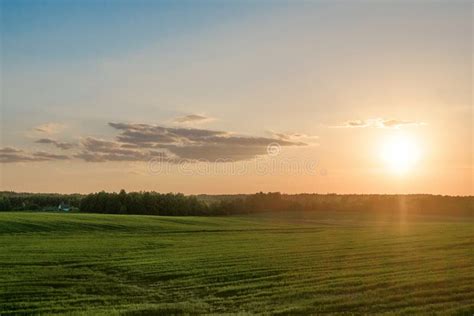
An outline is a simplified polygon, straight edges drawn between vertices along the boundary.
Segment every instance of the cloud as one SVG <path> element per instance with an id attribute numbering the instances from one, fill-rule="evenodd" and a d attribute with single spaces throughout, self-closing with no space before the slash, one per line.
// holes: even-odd
<path id="1" fill-rule="evenodd" d="M 248 160 L 259 155 L 264 155 L 267 153 L 266 146 L 238 146 L 203 144 L 205 145 L 191 146 L 169 146 L 168 149 L 171 153 L 184 160 L 191 161 L 203 160 L 208 161 L 217 161 L 221 160 L 223 161 L 228 160 L 235 161 Z"/>
<path id="2" fill-rule="evenodd" d="M 42 138 L 35 141 L 40 144 L 49 144 L 61 149 L 69 149 L 74 150 L 72 157 L 53 153 L 39 152 L 27 152 L 23 150 L 9 147 L 0 150 L 0 162 L 16 162 L 39 161 L 62 160 L 75 158 L 90 162 L 125 161 L 135 162 L 146 161 L 153 159 L 161 159 L 171 163 L 175 163 L 183 161 L 195 162 L 205 160 L 209 161 L 230 160 L 235 161 L 248 160 L 267 153 L 267 147 L 276 143 L 281 147 L 300 146 L 308 146 L 309 144 L 302 140 L 310 136 L 297 133 L 282 133 L 268 137 L 239 135 L 226 131 L 193 128 L 175 127 L 166 127 L 158 125 L 109 122 L 108 125 L 116 130 L 117 134 L 114 139 L 103 139 L 91 137 L 85 137 L 77 144 L 62 142 L 49 138 Z"/>
<path id="3" fill-rule="evenodd" d="M 56 140 L 48 138 L 42 138 L 37 140 L 36 139 L 35 143 L 44 144 L 51 144 L 55 146 L 60 149 L 67 150 L 72 148 L 76 146 L 76 145 L 72 143 L 56 141 Z"/>
<path id="4" fill-rule="evenodd" d="M 372 124 L 368 122 L 370 121 L 360 120 L 354 120 L 350 121 L 347 121 L 342 124 L 334 127 L 343 128 L 353 128 L 370 127 L 371 125 Z"/>
<path id="5" fill-rule="evenodd" d="M 120 143 L 115 141 L 111 141 L 89 137 L 86 138 L 81 141 L 82 151 L 74 156 L 74 157 L 82 159 L 89 162 L 121 161 L 146 161 L 155 158 L 166 158 L 165 153 L 156 151 L 146 150 L 130 149 Z"/>
<path id="6" fill-rule="evenodd" d="M 272 136 L 281 140 L 290 140 L 294 141 L 296 140 L 313 141 L 319 139 L 319 137 L 314 135 L 310 135 L 302 133 L 294 132 L 279 132 L 271 131 L 272 130 L 268 131 Z"/>
<path id="7" fill-rule="evenodd" d="M 120 148 L 140 151 L 146 149 L 152 149 L 157 150 L 168 157 L 173 159 L 202 160 L 230 159 L 235 160 L 247 160 L 257 156 L 266 154 L 268 145 L 276 142 L 281 146 L 305 146 L 309 144 L 298 140 L 283 139 L 274 137 L 260 137 L 236 135 L 226 131 L 220 131 L 204 129 L 190 128 L 174 128 L 155 125 L 143 124 L 117 123 L 109 123 L 110 126 L 120 131 L 119 135 L 116 138 L 117 143 Z"/>
<path id="8" fill-rule="evenodd" d="M 176 123 L 186 124 L 191 123 L 203 123 L 207 122 L 212 121 L 215 119 L 213 118 L 202 115 L 196 114 L 190 114 L 188 115 L 187 115 L 175 118 L 173 121 Z"/>
<path id="9" fill-rule="evenodd" d="M 60 123 L 46 123 L 33 128 L 34 131 L 45 134 L 49 135 L 56 134 L 63 130 L 65 127 L 65 125 Z"/>
<path id="10" fill-rule="evenodd" d="M 57 160 L 66 160 L 71 158 L 65 155 L 60 155 L 41 151 L 33 152 L 27 152 L 23 150 L 10 147 L 0 148 L 0 163 L 31 162 L 52 161 Z"/>
<path id="11" fill-rule="evenodd" d="M 109 126 L 121 131 L 121 133 L 117 138 L 119 141 L 133 145 L 148 146 L 154 146 L 158 144 L 170 144 L 195 142 L 208 137 L 217 136 L 223 136 L 228 134 L 227 132 L 207 130 L 206 129 L 186 128 L 168 128 L 156 125 L 140 124 L 116 123 L 109 123 Z"/>
<path id="12" fill-rule="evenodd" d="M 383 127 L 390 128 L 397 128 L 405 126 L 411 126 L 409 125 L 418 126 L 425 125 L 427 124 L 423 122 L 409 121 L 400 120 L 392 119 L 388 119 L 390 120 L 385 120 L 382 122 L 383 126 Z"/>
<path id="13" fill-rule="evenodd" d="M 366 128 L 370 127 L 375 128 L 393 128 L 397 129 L 406 126 L 416 126 L 427 125 L 422 122 L 393 119 L 374 118 L 376 119 L 356 120 L 347 121 L 341 124 L 330 127 L 337 128 Z"/>

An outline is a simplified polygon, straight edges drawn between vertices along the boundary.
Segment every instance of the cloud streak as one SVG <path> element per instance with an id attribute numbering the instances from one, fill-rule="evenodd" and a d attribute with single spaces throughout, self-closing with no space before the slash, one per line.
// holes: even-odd
<path id="1" fill-rule="evenodd" d="M 280 140 L 284 140 L 295 141 L 299 140 L 307 142 L 308 141 L 314 142 L 316 140 L 320 138 L 318 136 L 310 135 L 302 133 L 294 132 L 280 132 L 270 131 L 272 130 L 268 131 L 272 136 Z"/>
<path id="2" fill-rule="evenodd" d="M 166 153 L 148 150 L 142 150 L 141 148 L 133 149 L 129 149 L 125 144 L 118 142 L 88 137 L 83 139 L 81 143 L 82 149 L 80 153 L 73 156 L 88 162 L 124 161 L 146 161 L 155 158 L 167 158 L 165 154 Z"/>
<path id="3" fill-rule="evenodd" d="M 58 148 L 63 150 L 67 150 L 72 148 L 76 146 L 76 145 L 72 143 L 56 141 L 56 140 L 49 138 L 43 138 L 36 140 L 35 143 L 44 144 L 49 144 L 53 145 Z"/>
<path id="4" fill-rule="evenodd" d="M 214 120 L 214 118 L 208 117 L 203 115 L 195 114 L 191 114 L 187 115 L 178 117 L 173 120 L 175 123 L 182 124 L 192 124 L 197 123 L 197 124 L 209 122 Z"/>
<path id="5" fill-rule="evenodd" d="M 33 128 L 34 131 L 44 134 L 49 135 L 56 134 L 63 130 L 65 127 L 65 125 L 60 123 L 46 123 Z"/>
<path id="6" fill-rule="evenodd" d="M 53 161 L 58 160 L 68 160 L 70 156 L 56 154 L 52 153 L 42 152 L 44 151 L 28 152 L 20 149 L 9 147 L 0 148 L 0 162 L 3 163 L 31 162 Z"/>
<path id="7" fill-rule="evenodd" d="M 419 126 L 426 125 L 426 123 L 422 122 L 403 120 L 394 119 L 374 118 L 376 119 L 356 120 L 350 120 L 334 126 L 329 127 L 336 128 L 392 128 L 396 129 L 408 126 Z"/>

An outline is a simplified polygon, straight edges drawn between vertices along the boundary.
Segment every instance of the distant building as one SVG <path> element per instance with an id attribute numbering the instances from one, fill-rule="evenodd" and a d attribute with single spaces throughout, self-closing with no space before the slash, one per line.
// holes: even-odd
<path id="1" fill-rule="evenodd" d="M 71 209 L 70 205 L 66 204 L 62 202 L 58 205 L 58 209 L 59 211 L 63 211 L 67 212 Z"/>

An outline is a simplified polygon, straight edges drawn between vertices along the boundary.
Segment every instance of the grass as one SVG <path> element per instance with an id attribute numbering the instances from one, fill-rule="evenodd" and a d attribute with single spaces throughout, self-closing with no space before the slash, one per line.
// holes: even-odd
<path id="1" fill-rule="evenodd" d="M 407 219 L 399 216 L 352 213 L 303 213 L 224 217 L 168 217 L 8 212 L 0 214 L 0 314 L 115 314 L 138 315 L 175 314 L 332 314 L 447 314 L 472 315 L 474 311 L 474 218 L 420 217 Z"/>

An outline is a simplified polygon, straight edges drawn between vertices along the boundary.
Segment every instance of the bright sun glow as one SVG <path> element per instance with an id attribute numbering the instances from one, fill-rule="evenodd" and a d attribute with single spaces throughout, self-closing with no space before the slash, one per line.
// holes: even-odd
<path id="1" fill-rule="evenodd" d="M 382 148 L 381 155 L 388 168 L 392 171 L 398 174 L 404 174 L 407 172 L 412 170 L 420 159 L 420 155 L 421 153 L 419 147 L 414 138 L 406 135 L 396 135 L 384 141 Z"/>

